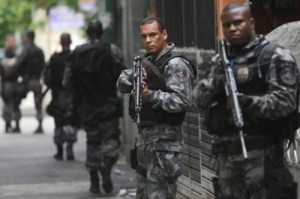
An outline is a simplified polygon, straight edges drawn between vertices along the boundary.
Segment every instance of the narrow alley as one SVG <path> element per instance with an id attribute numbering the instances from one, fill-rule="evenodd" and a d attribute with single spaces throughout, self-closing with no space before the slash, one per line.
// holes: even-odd
<path id="1" fill-rule="evenodd" d="M 21 134 L 8 134 L 4 133 L 4 122 L 0 119 L 0 171 L 1 175 L 0 182 L 0 199 L 81 199 L 98 198 L 111 199 L 134 198 L 135 179 L 134 171 L 129 168 L 124 157 L 121 157 L 113 170 L 112 175 L 114 183 L 114 189 L 113 193 L 108 195 L 103 193 L 99 194 L 93 194 L 89 193 L 89 176 L 84 164 L 85 160 L 85 133 L 79 130 L 78 141 L 75 146 L 75 161 L 57 161 L 52 157 L 55 151 L 55 147 L 53 143 L 53 133 L 54 125 L 52 117 L 45 117 L 43 122 L 44 134 L 34 134 L 37 123 L 34 117 L 28 116 L 22 118 L 20 125 L 22 132 Z"/>

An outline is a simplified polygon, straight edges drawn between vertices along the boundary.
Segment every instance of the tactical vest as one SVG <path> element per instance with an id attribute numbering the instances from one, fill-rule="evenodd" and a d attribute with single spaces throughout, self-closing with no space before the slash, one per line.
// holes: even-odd
<path id="1" fill-rule="evenodd" d="M 234 71 L 236 79 L 238 92 L 242 93 L 246 95 L 260 96 L 266 94 L 268 90 L 268 86 L 265 80 L 265 76 L 269 68 L 272 56 L 277 46 L 276 44 L 270 43 L 269 42 L 264 45 L 255 47 L 259 49 L 257 49 L 255 54 L 252 59 L 248 59 L 246 63 L 236 63 L 236 69 Z M 260 134 L 265 133 L 276 132 L 279 130 L 279 126 L 275 125 L 282 123 L 279 121 L 274 123 L 274 120 L 262 119 L 258 121 L 253 119 L 248 116 L 245 112 L 243 115 L 244 119 L 244 131 L 248 131 L 252 134 Z"/>
<path id="2" fill-rule="evenodd" d="M 140 117 L 142 122 L 153 122 L 157 124 L 163 124 L 178 125 L 182 124 L 183 121 L 185 117 L 186 112 L 185 111 L 176 113 L 171 113 L 166 111 L 161 108 L 154 109 L 152 108 L 152 104 L 146 102 L 142 104 L 142 107 Z M 157 76 L 150 68 L 149 66 L 145 66 L 145 68 L 147 72 L 147 84 L 149 89 L 152 90 L 161 90 L 165 92 L 167 91 L 166 89 L 165 82 L 162 82 Z M 181 55 L 175 52 L 169 52 L 164 55 L 158 60 L 152 63 L 158 68 L 158 69 L 162 75 L 164 72 L 164 70 L 169 61 L 170 60 L 176 57 L 183 57 L 183 55 Z"/>
<path id="3" fill-rule="evenodd" d="M 6 50 L 5 55 L 5 57 L 0 60 L 1 69 L 1 73 L 2 81 L 16 81 L 18 77 L 17 69 L 15 65 L 17 61 L 17 59 L 15 55 L 14 51 L 8 50 Z"/>

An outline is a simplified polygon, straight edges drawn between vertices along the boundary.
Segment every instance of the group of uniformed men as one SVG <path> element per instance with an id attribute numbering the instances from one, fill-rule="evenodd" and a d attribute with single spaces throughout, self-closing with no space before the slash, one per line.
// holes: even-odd
<path id="1" fill-rule="evenodd" d="M 181 158 L 183 151 L 183 144 L 181 128 L 186 112 L 193 102 L 205 114 L 204 123 L 210 134 L 214 135 L 213 150 L 217 160 L 217 177 L 214 181 L 215 196 L 219 199 L 297 199 L 297 186 L 286 166 L 284 159 L 284 141 L 294 129 L 293 121 L 299 119 L 297 113 L 297 96 L 299 88 L 299 72 L 292 54 L 286 49 L 268 41 L 263 37 L 255 34 L 255 24 L 248 7 L 242 4 L 234 3 L 226 6 L 223 10 L 221 17 L 226 44 L 228 44 L 227 53 L 239 93 L 238 100 L 245 124 L 241 127 L 236 126 L 225 88 L 228 80 L 224 71 L 224 64 L 218 54 L 213 58 L 206 78 L 200 79 L 193 90 L 193 80 L 196 76 L 195 66 L 182 55 L 176 52 L 174 43 L 168 43 L 168 33 L 163 22 L 158 17 L 147 17 L 140 24 L 140 37 L 146 53 L 141 60 L 142 68 L 141 91 L 142 108 L 139 112 L 138 133 L 135 152 L 130 155 L 137 173 L 137 199 L 176 199 L 176 181 L 183 172 Z M 89 39 L 88 43 L 78 46 L 74 51 L 70 51 L 71 37 L 67 32 L 61 35 L 62 52 L 52 54 L 44 72 L 44 82 L 52 91 L 52 100 L 46 111 L 55 118 L 55 126 L 54 141 L 57 147 L 57 152 L 54 157 L 58 160 L 64 159 L 63 144 L 67 143 L 67 160 L 74 160 L 73 145 L 76 140 L 77 129 L 82 126 L 87 134 L 87 159 L 86 163 L 90 176 L 90 193 L 100 193 L 100 175 L 102 179 L 102 188 L 107 193 L 113 192 L 111 169 L 118 159 L 120 151 L 120 139 L 119 120 L 122 110 L 117 94 L 117 88 L 120 92 L 135 95 L 134 86 L 135 82 L 133 69 L 126 69 L 120 49 L 114 45 L 101 39 L 103 31 L 101 22 L 93 21 L 88 24 L 86 32 Z M 43 63 L 44 59 L 42 51 L 33 44 L 34 32 L 28 32 L 26 45 L 20 57 L 15 58 L 15 49 L 11 36 L 7 38 L 5 57 L 1 62 L 2 94 L 6 106 L 3 112 L 7 131 L 19 132 L 20 113 L 18 105 L 29 89 L 34 91 L 39 125 L 37 132 L 41 131 L 41 89 L 40 79 L 43 67 L 37 63 Z M 15 92 L 20 82 L 26 87 L 23 92 Z M 10 131 L 12 118 L 16 121 L 16 127 Z M 239 129 L 245 133 L 242 141 Z M 136 113 L 130 113 L 135 120 Z M 16 97 L 16 93 L 22 97 Z"/>
<path id="2" fill-rule="evenodd" d="M 45 63 L 43 51 L 35 45 L 34 40 L 35 35 L 33 31 L 27 31 L 23 39 L 23 48 L 20 54 L 17 57 L 16 49 L 17 51 L 15 37 L 12 35 L 8 35 L 6 39 L 4 50 L 4 55 L 1 59 L 0 65 L 1 85 L 1 93 L 4 104 L 3 107 L 3 118 L 5 121 L 5 131 L 8 133 L 20 133 L 20 126 L 19 124 L 21 116 L 20 107 L 21 102 L 26 96 L 29 91 L 33 91 L 36 111 L 36 117 L 38 121 L 38 127 L 35 132 L 38 133 L 43 133 L 42 124 L 42 109 L 41 105 L 42 101 L 42 91 L 41 76 Z"/>

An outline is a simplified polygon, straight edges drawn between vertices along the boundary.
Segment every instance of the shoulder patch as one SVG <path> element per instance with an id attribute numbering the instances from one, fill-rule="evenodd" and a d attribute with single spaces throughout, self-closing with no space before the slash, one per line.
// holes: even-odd
<path id="1" fill-rule="evenodd" d="M 186 70 L 182 69 L 183 68 L 179 68 L 175 70 L 175 75 L 177 79 L 181 82 L 182 82 L 186 81 L 187 77 L 187 73 Z"/>
<path id="2" fill-rule="evenodd" d="M 295 85 L 297 80 L 294 68 L 290 66 L 286 66 L 288 67 L 283 67 L 279 72 L 279 78 L 280 82 L 284 84 L 289 86 L 293 86 Z"/>

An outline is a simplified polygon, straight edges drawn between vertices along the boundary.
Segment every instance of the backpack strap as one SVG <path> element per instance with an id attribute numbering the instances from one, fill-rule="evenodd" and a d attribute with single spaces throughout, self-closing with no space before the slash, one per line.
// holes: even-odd
<path id="1" fill-rule="evenodd" d="M 165 83 L 164 79 L 162 74 L 157 67 L 144 56 L 142 60 L 142 61 L 145 65 L 149 66 L 153 73 L 157 76 L 161 83 Z M 181 57 L 183 56 L 175 52 L 172 52 L 161 59 L 164 61 L 160 62 L 159 61 L 159 65 L 164 66 L 172 59 L 176 57 Z"/>
<path id="2" fill-rule="evenodd" d="M 143 56 L 142 61 L 145 65 L 149 66 L 152 71 L 158 78 L 161 82 L 161 83 L 165 83 L 163 76 L 156 66 L 146 58 L 144 57 Z"/>
<path id="3" fill-rule="evenodd" d="M 273 55 L 275 50 L 278 46 L 277 44 L 273 43 L 268 41 L 267 43 L 263 45 L 256 51 L 256 55 L 254 56 L 258 57 L 257 60 L 257 65 L 259 78 L 263 78 L 262 71 L 261 67 L 265 65 L 270 65 L 271 59 Z"/>

